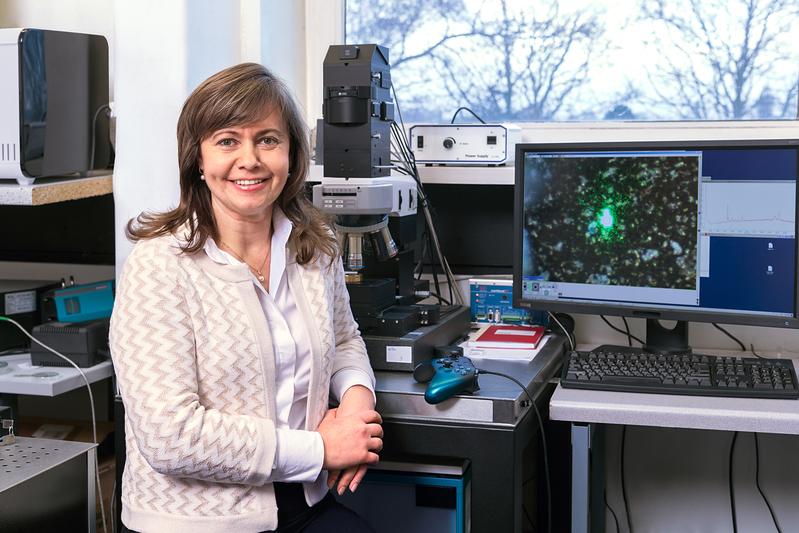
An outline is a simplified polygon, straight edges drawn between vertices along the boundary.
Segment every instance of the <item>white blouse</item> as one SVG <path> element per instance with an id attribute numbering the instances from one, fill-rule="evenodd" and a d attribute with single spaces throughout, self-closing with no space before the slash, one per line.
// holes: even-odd
<path id="1" fill-rule="evenodd" d="M 293 224 L 276 205 L 273 210 L 273 233 L 272 237 L 268 292 L 251 272 L 252 279 L 271 331 L 275 356 L 277 392 L 276 397 L 277 418 L 275 422 L 277 434 L 277 448 L 274 467 L 269 480 L 287 482 L 313 482 L 321 472 L 324 459 L 324 445 L 319 432 L 305 430 L 307 400 L 312 357 L 308 330 L 295 303 L 288 278 L 285 274 L 286 260 L 286 248 Z M 355 385 L 362 385 L 371 390 L 371 381 L 368 375 L 356 369 L 343 369 L 331 376 L 330 393 L 339 402 L 345 391 Z M 239 259 L 221 249 L 210 237 L 206 242 L 204 250 L 211 259 L 220 264 L 240 264 Z"/>

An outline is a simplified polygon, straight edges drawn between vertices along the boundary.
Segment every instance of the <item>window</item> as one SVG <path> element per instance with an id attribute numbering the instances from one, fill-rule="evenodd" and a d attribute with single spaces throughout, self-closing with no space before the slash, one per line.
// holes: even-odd
<path id="1" fill-rule="evenodd" d="M 792 0 L 575 0 L 568 2 L 537 0 L 346 0 L 346 39 L 348 43 L 377 43 L 389 47 L 392 74 L 404 119 L 415 122 L 449 122 L 457 108 L 464 105 L 488 121 L 694 120 L 797 119 L 799 75 L 799 50 L 790 29 L 799 27 L 799 2 Z"/>

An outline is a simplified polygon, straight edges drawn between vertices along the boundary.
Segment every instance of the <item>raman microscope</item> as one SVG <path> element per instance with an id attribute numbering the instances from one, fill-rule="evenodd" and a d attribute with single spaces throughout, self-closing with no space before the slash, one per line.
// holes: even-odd
<path id="1" fill-rule="evenodd" d="M 324 99 L 322 128 L 324 176 L 320 184 L 313 186 L 313 203 L 323 211 L 335 217 L 335 227 L 344 264 L 353 314 L 360 327 L 374 369 L 412 371 L 417 364 L 433 358 L 435 346 L 450 345 L 465 334 L 469 327 L 470 315 L 467 307 L 418 304 L 428 283 L 414 279 L 417 232 L 417 185 L 412 177 L 391 173 L 391 126 L 394 116 L 388 48 L 368 43 L 364 45 L 334 45 L 329 48 L 323 64 Z"/>

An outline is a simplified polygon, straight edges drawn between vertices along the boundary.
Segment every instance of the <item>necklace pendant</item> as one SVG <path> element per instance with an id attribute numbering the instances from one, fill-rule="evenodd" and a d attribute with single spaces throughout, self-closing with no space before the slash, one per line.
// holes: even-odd
<path id="1" fill-rule="evenodd" d="M 257 278 L 258 280 L 263 283 L 265 281 L 265 277 L 263 275 L 259 274 L 258 273 Z"/>

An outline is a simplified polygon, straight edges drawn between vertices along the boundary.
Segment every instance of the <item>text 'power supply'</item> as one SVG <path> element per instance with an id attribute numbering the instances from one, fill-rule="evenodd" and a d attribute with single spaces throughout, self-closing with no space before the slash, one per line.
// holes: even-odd
<path id="1" fill-rule="evenodd" d="M 506 124 L 421 124 L 412 126 L 409 131 L 411 146 L 417 163 L 432 165 L 508 165 L 513 164 L 515 155 L 515 145 L 520 142 L 521 130 L 518 126 Z"/>

